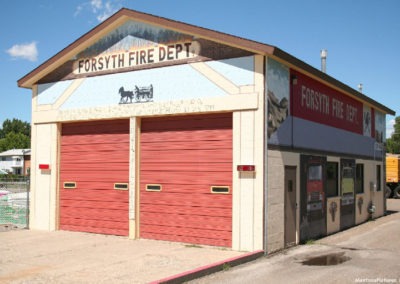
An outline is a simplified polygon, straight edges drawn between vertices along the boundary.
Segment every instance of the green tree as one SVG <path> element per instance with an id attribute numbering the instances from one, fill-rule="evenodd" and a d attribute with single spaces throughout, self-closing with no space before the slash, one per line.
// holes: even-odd
<path id="1" fill-rule="evenodd" d="M 2 128 L 0 128 L 0 152 L 6 151 L 12 149 L 21 149 L 30 148 L 30 142 L 31 128 L 29 122 L 24 122 L 18 119 L 11 120 L 7 119 L 3 123 Z"/>
<path id="2" fill-rule="evenodd" d="M 400 154 L 400 116 L 399 116 L 395 118 L 394 131 L 391 136 L 391 137 L 387 139 L 387 152 L 389 153 L 396 154 Z"/>
<path id="3" fill-rule="evenodd" d="M 21 133 L 28 137 L 32 136 L 31 135 L 31 127 L 29 123 L 28 122 L 24 122 L 18 119 L 13 118 L 15 119 L 9 120 L 11 119 L 6 119 L 3 123 L 2 127 L 0 130 L 0 139 L 5 138 L 8 133 L 12 132 L 17 133 Z"/>
<path id="4" fill-rule="evenodd" d="M 3 152 L 12 149 L 23 149 L 30 148 L 30 138 L 24 134 L 20 133 L 8 132 L 5 138 L 0 139 L 0 152 Z"/>

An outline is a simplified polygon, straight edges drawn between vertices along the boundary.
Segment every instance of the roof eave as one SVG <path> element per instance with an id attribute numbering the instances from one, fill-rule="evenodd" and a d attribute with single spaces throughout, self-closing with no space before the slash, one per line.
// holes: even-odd
<path id="1" fill-rule="evenodd" d="M 92 44 L 100 37 L 108 33 L 114 28 L 129 19 L 133 19 L 150 24 L 168 28 L 182 33 L 186 33 L 206 39 L 242 49 L 257 54 L 265 56 L 274 56 L 282 60 L 299 69 L 309 73 L 364 101 L 369 103 L 384 112 L 391 115 L 395 115 L 394 111 L 368 97 L 339 81 L 291 55 L 273 46 L 224 33 L 192 25 L 169 19 L 124 8 L 117 12 L 106 20 L 85 34 L 26 75 L 17 81 L 19 87 L 27 88 L 31 88 L 43 77 Z"/>
<path id="2" fill-rule="evenodd" d="M 278 48 L 275 48 L 272 55 L 282 60 L 287 62 L 301 70 L 311 74 L 336 87 L 354 96 L 355 97 L 372 105 L 383 112 L 390 115 L 396 115 L 395 111 L 385 106 L 354 89 L 336 79 L 304 62 L 293 56 Z"/>
<path id="3" fill-rule="evenodd" d="M 143 22 L 164 27 L 183 33 L 187 33 L 207 39 L 215 41 L 252 52 L 258 54 L 264 55 L 273 53 L 274 47 L 261 43 L 208 29 L 156 16 L 123 8 L 109 18 L 85 34 L 39 66 L 17 81 L 19 87 L 27 88 L 31 88 L 36 82 L 62 64 L 81 51 L 87 46 L 94 42 L 100 36 L 108 32 L 118 25 L 129 19 L 134 19 Z"/>

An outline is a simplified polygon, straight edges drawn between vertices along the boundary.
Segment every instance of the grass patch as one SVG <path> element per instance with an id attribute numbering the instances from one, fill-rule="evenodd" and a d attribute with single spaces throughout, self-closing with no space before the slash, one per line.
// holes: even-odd
<path id="1" fill-rule="evenodd" d="M 227 271 L 231 269 L 231 265 L 228 263 L 224 263 L 222 266 L 222 270 L 225 271 Z"/>
<path id="2" fill-rule="evenodd" d="M 186 245 L 185 246 L 185 247 L 190 248 L 204 248 L 202 246 L 194 244 L 188 244 Z"/>
<path id="3" fill-rule="evenodd" d="M 314 245 L 315 244 L 315 240 L 314 239 L 310 239 L 306 241 L 305 244 L 306 245 Z"/>

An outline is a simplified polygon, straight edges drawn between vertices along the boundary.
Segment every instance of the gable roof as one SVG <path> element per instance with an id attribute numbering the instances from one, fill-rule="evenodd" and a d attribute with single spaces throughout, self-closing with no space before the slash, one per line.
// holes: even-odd
<path id="1" fill-rule="evenodd" d="M 31 153 L 31 149 L 10 149 L 12 150 L 8 150 L 4 152 L 2 152 L 1 151 L 0 156 L 19 156 L 30 155 Z"/>
<path id="2" fill-rule="evenodd" d="M 170 29 L 182 33 L 194 35 L 199 37 L 244 50 L 260 55 L 273 57 L 285 62 L 291 67 L 300 71 L 305 72 L 316 78 L 328 83 L 342 90 L 363 101 L 367 102 L 387 114 L 395 115 L 394 111 L 381 104 L 343 83 L 326 74 L 293 56 L 274 46 L 243 38 L 220 32 L 188 24 L 173 20 L 140 12 L 124 8 L 122 9 L 66 47 L 58 53 L 30 72 L 17 81 L 19 87 L 27 88 L 31 88 L 42 78 L 48 74 L 93 43 L 99 38 L 130 19 Z"/>

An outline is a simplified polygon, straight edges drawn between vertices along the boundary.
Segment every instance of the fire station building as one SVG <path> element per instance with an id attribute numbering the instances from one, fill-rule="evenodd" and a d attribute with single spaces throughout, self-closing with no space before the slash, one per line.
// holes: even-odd
<path id="1" fill-rule="evenodd" d="M 228 247 L 234 250 L 251 251 L 262 249 L 269 252 L 345 229 L 384 214 L 384 162 L 385 114 L 394 115 L 394 111 L 279 49 L 269 45 L 175 21 L 126 9 L 121 10 L 68 46 L 18 81 L 20 87 L 32 89 L 32 148 L 30 222 L 31 229 L 48 230 L 67 230 Z"/>

